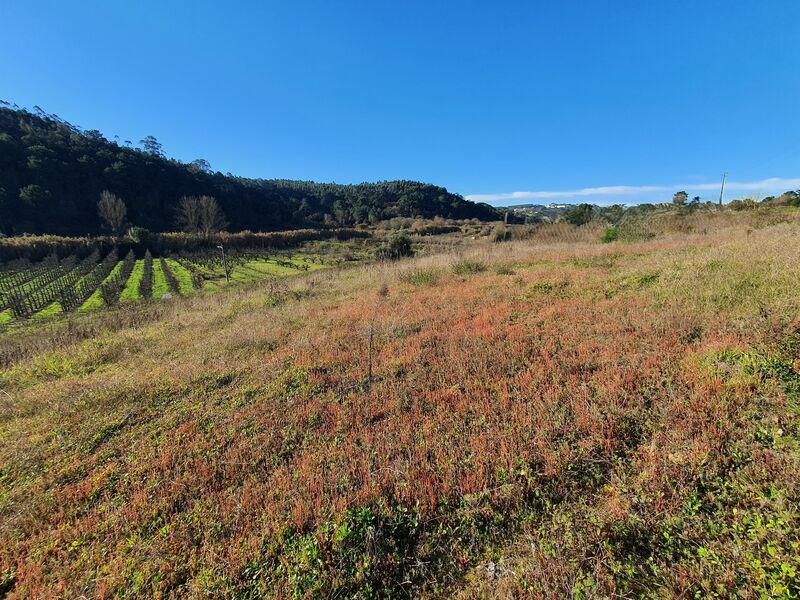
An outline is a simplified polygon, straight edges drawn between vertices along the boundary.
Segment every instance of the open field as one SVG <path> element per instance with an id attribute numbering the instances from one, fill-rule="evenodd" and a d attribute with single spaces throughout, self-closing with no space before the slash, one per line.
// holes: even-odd
<path id="1" fill-rule="evenodd" d="M 672 234 L 630 243 L 526 241 L 458 247 L 452 252 L 392 263 L 313 272 L 290 279 L 262 281 L 217 294 L 188 295 L 167 303 L 136 303 L 47 323 L 1 339 L 0 404 L 0 586 L 12 597 L 463 597 L 796 597 L 800 590 L 800 227 L 796 222 Z M 233 280 L 252 281 L 289 267 L 269 261 L 246 261 L 235 268 Z"/>
<path id="2" fill-rule="evenodd" d="M 761 2 L 233 2 L 6 2 L 0 58 L 0 600 L 800 600 L 800 45 L 789 24 L 800 23 L 800 0 Z"/>

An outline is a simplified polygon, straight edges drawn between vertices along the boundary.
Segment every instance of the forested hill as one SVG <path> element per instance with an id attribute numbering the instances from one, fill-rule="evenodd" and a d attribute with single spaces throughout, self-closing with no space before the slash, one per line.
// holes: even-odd
<path id="1" fill-rule="evenodd" d="M 81 129 L 38 109 L 35 114 L 25 110 L 0 107 L 0 232 L 5 234 L 40 233 L 80 235 L 101 233 L 102 227 L 97 212 L 97 203 L 103 190 L 108 190 L 125 200 L 129 224 L 157 231 L 175 230 L 175 208 L 181 196 L 210 195 L 217 198 L 229 222 L 229 230 L 271 230 L 332 224 L 347 226 L 390 218 L 394 216 L 496 219 L 499 215 L 491 206 L 471 202 L 438 186 L 410 181 L 397 181 L 352 185 L 323 184 L 303 181 L 249 179 L 212 171 L 207 162 L 199 159 L 187 164 L 165 157 L 157 140 L 151 137 L 142 140 L 138 149 L 129 142 L 120 143 L 106 139 L 99 131 Z"/>

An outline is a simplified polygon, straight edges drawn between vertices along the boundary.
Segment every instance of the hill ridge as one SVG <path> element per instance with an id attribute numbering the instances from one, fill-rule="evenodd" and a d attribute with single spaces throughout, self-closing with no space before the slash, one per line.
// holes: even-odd
<path id="1" fill-rule="evenodd" d="M 320 183 L 282 179 L 252 179 L 212 171 L 207 161 L 198 159 L 188 164 L 166 157 L 156 139 L 150 135 L 141 141 L 142 149 L 107 140 L 98 130 L 84 130 L 36 107 L 36 113 L 17 108 L 0 107 L 0 233 L 15 235 L 23 233 L 74 235 L 98 234 L 103 231 L 96 207 L 101 192 L 106 189 L 119 196 L 127 203 L 129 224 L 160 232 L 176 229 L 175 208 L 181 196 L 210 195 L 217 198 L 233 230 L 269 231 L 330 225 L 349 226 L 397 217 L 410 217 L 497 220 L 500 213 L 489 205 L 475 203 L 436 185 L 406 180 L 353 184 Z"/>

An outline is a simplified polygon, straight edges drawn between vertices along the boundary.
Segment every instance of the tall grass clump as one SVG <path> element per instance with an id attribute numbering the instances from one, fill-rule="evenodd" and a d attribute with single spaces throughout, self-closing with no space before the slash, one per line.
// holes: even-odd
<path id="1" fill-rule="evenodd" d="M 462 259 L 452 265 L 452 270 L 456 275 L 465 276 L 484 272 L 489 268 L 485 262 L 475 259 Z"/>
<path id="2" fill-rule="evenodd" d="M 432 267 L 426 268 L 417 268 L 403 272 L 400 276 L 401 281 L 416 286 L 429 286 L 434 285 L 439 281 L 440 275 L 440 270 Z"/>

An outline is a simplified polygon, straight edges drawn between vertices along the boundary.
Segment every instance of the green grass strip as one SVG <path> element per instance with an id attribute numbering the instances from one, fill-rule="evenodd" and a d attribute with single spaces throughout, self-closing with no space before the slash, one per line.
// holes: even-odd
<path id="1" fill-rule="evenodd" d="M 143 274 L 143 260 L 137 260 L 123 291 L 120 297 L 120 302 L 133 302 L 140 299 L 139 290 L 139 283 Z"/>
<path id="2" fill-rule="evenodd" d="M 56 301 L 52 303 L 37 313 L 31 318 L 35 319 L 45 319 L 50 318 L 63 313 L 60 303 Z"/>
<path id="3" fill-rule="evenodd" d="M 246 268 L 246 266 L 240 265 L 233 269 L 230 275 L 231 282 L 242 283 L 248 283 L 260 280 L 262 277 L 258 274 Z"/>

